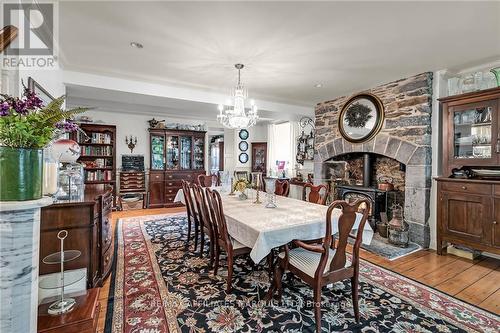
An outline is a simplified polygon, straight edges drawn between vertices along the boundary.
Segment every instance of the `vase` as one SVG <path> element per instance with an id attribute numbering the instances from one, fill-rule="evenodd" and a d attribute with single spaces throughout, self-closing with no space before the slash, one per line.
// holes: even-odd
<path id="1" fill-rule="evenodd" d="M 32 149 L 4 147 L 0 147 L 0 201 L 23 201 L 40 199 L 42 196 L 43 149 Z"/>
<path id="2" fill-rule="evenodd" d="M 494 74 L 496 79 L 497 87 L 500 87 L 500 67 L 497 67 L 490 70 L 490 72 Z"/>
<path id="3" fill-rule="evenodd" d="M 240 200 L 244 200 L 248 199 L 248 195 L 244 192 L 246 191 L 242 191 L 242 193 L 241 191 L 238 197 Z"/>

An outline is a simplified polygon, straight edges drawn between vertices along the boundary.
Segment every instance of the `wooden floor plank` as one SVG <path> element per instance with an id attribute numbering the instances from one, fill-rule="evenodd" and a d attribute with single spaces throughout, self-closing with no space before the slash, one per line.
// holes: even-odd
<path id="1" fill-rule="evenodd" d="M 493 270 L 483 278 L 470 285 L 459 293 L 454 296 L 456 297 L 476 305 L 480 304 L 493 294 L 499 289 L 500 271 L 496 270 Z"/>
<path id="2" fill-rule="evenodd" d="M 489 274 L 493 270 L 500 266 L 500 260 L 495 259 L 491 258 L 486 258 L 469 268 L 456 275 L 456 276 L 447 280 L 440 284 L 436 285 L 436 288 L 442 291 L 451 295 L 455 295 L 457 294 L 472 284 L 480 280 L 485 276 Z"/>
<path id="3" fill-rule="evenodd" d="M 456 257 L 449 256 L 427 255 L 395 267 L 394 271 L 401 273 L 404 273 L 405 276 L 412 278 L 418 278 L 430 273 L 436 270 L 442 266 L 453 262 L 457 260 Z"/>
<path id="4" fill-rule="evenodd" d="M 478 305 L 482 308 L 497 314 L 500 313 L 500 289 L 499 289 Z"/>
<path id="5" fill-rule="evenodd" d="M 461 259 L 460 258 L 455 261 L 446 265 L 440 267 L 434 271 L 419 278 L 419 282 L 423 283 L 430 286 L 435 286 L 449 279 L 454 277 L 465 270 L 466 270 L 474 265 L 474 261 Z"/>

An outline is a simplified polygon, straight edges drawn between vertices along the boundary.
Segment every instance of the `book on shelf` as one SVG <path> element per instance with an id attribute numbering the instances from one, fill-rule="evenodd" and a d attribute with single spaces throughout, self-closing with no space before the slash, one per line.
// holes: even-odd
<path id="1" fill-rule="evenodd" d="M 95 144 L 111 144 L 112 142 L 112 138 L 111 134 L 107 133 L 97 133 L 93 132 L 91 133 L 87 133 L 87 138 L 83 133 L 79 132 L 77 134 L 77 141 L 81 144 L 85 145 L 90 143 Z"/>
<path id="2" fill-rule="evenodd" d="M 109 156 L 113 154 L 113 147 L 111 146 L 100 146 L 96 147 L 88 146 L 82 146 L 80 147 L 81 151 L 81 156 Z"/>
<path id="3" fill-rule="evenodd" d="M 97 170 L 95 171 L 86 171 L 85 174 L 85 181 L 91 182 L 94 181 L 110 181 L 114 179 L 112 178 L 113 172 L 110 170 Z"/>

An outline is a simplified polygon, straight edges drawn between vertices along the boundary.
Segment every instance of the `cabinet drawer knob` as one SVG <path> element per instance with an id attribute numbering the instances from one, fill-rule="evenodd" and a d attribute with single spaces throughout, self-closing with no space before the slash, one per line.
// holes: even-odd
<path id="1" fill-rule="evenodd" d="M 493 224 L 496 225 L 497 223 L 497 221 L 493 221 Z"/>
<path id="2" fill-rule="evenodd" d="M 467 188 L 467 186 L 462 186 L 461 188 L 464 190 L 468 189 Z"/>

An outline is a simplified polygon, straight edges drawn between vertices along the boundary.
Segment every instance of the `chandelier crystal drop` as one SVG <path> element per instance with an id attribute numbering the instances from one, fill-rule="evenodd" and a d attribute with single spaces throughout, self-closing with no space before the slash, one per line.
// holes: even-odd
<path id="1" fill-rule="evenodd" d="M 230 105 L 218 104 L 219 114 L 217 117 L 218 121 L 225 127 L 233 129 L 238 129 L 247 128 L 255 125 L 258 118 L 258 109 L 252 99 L 249 103 L 249 107 L 245 108 L 246 100 L 248 97 L 248 93 L 241 82 L 241 70 L 245 66 L 242 64 L 235 64 L 235 67 L 238 71 L 238 83 L 231 93 L 232 99 L 232 103 L 226 103 Z"/>

